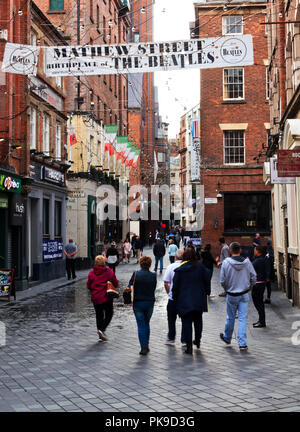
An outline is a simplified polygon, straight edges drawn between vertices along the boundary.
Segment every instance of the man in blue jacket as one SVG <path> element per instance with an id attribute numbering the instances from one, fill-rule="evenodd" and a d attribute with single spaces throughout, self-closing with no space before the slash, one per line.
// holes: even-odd
<path id="1" fill-rule="evenodd" d="M 220 333 L 220 338 L 226 343 L 230 345 L 234 328 L 236 312 L 238 311 L 238 331 L 237 338 L 240 350 L 247 350 L 247 336 L 246 332 L 247 328 L 247 316 L 249 297 L 248 293 L 255 284 L 256 282 L 256 273 L 249 259 L 241 257 L 241 247 L 239 243 L 233 241 L 229 248 L 231 256 L 224 260 L 221 267 L 220 282 L 226 293 L 226 301 L 227 315 L 224 334 Z"/>
<path id="2" fill-rule="evenodd" d="M 268 261 L 265 256 L 265 248 L 259 245 L 254 248 L 254 255 L 255 259 L 252 263 L 255 270 L 257 274 L 257 281 L 255 285 L 252 290 L 252 297 L 254 305 L 258 312 L 259 316 L 258 322 L 254 323 L 253 326 L 255 328 L 261 328 L 266 327 L 265 317 L 264 294 L 266 283 L 270 278 L 270 265 Z"/>

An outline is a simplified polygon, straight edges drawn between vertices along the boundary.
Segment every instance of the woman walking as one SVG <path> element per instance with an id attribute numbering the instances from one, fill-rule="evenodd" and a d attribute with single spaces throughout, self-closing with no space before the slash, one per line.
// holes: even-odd
<path id="1" fill-rule="evenodd" d="M 129 263 L 130 261 L 130 259 L 131 251 L 132 247 L 130 242 L 127 237 L 126 239 L 123 246 L 124 250 L 125 260 L 125 262 Z"/>
<path id="2" fill-rule="evenodd" d="M 104 333 L 112 318 L 113 314 L 113 300 L 107 297 L 106 293 L 107 289 L 107 281 L 111 281 L 116 288 L 118 287 L 118 281 L 113 270 L 108 268 L 106 265 L 106 257 L 100 255 L 95 258 L 95 264 L 92 271 L 88 275 L 87 287 L 91 292 L 91 297 L 96 313 L 96 321 L 99 339 L 103 341 L 107 341 L 107 337 Z"/>
<path id="3" fill-rule="evenodd" d="M 183 264 L 174 270 L 173 289 L 172 288 L 173 298 L 176 305 L 177 311 L 182 320 L 184 339 L 187 345 L 185 353 L 189 354 L 193 354 L 193 344 L 200 348 L 200 344 L 203 324 L 202 319 L 202 313 L 208 311 L 207 302 L 207 298 L 210 294 L 210 290 L 209 275 L 207 269 L 197 259 L 195 250 L 191 248 L 187 248 L 184 252 L 182 259 Z M 193 323 L 195 333 L 194 342 L 192 335 L 192 327 Z"/>
<path id="4" fill-rule="evenodd" d="M 218 266 L 216 261 L 213 257 L 211 253 L 211 245 L 209 244 L 207 244 L 204 249 L 205 250 L 201 253 L 201 257 L 203 265 L 205 266 L 209 273 L 210 279 L 210 290 L 211 288 L 211 281 L 213 273 L 214 265 Z"/>
<path id="5" fill-rule="evenodd" d="M 140 355 L 147 355 L 149 351 L 150 325 L 150 320 L 152 316 L 154 306 L 155 298 L 154 294 L 155 292 L 157 281 L 156 274 L 149 270 L 151 266 L 152 262 L 151 258 L 147 256 L 142 256 L 139 261 L 141 269 L 133 274 L 129 282 L 128 288 L 133 285 L 133 309 L 137 323 L 139 340 L 141 348 Z"/>
<path id="6" fill-rule="evenodd" d="M 176 251 L 177 253 L 178 248 L 174 241 L 174 240 L 171 239 L 169 242 L 169 246 L 168 250 L 170 262 L 171 264 L 174 263 L 175 259 Z"/>
<path id="7" fill-rule="evenodd" d="M 110 269 L 112 269 L 114 272 L 115 274 L 116 267 L 118 264 L 119 258 L 119 254 L 117 249 L 116 248 L 116 243 L 114 242 L 112 242 L 110 248 L 109 247 L 106 253 L 107 261 L 107 263 Z"/>

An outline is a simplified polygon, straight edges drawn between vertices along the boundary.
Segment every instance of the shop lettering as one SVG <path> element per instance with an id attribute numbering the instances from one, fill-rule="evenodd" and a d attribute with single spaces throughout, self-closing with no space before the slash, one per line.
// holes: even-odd
<path id="1" fill-rule="evenodd" d="M 10 190 L 16 190 L 20 188 L 20 182 L 10 177 L 8 177 L 4 175 L 0 175 L 0 189 L 9 191 Z"/>
<path id="2" fill-rule="evenodd" d="M 292 157 L 295 158 L 300 158 L 300 153 L 292 153 Z"/>

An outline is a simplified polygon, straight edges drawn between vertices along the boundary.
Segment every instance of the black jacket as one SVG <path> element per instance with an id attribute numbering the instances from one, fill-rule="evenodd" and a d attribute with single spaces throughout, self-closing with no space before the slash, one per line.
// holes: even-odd
<path id="1" fill-rule="evenodd" d="M 270 279 L 270 274 L 271 270 L 269 261 L 267 260 L 265 256 L 258 256 L 252 263 L 254 268 L 257 274 L 257 282 L 264 282 L 267 280 L 265 279 Z"/>
<path id="2" fill-rule="evenodd" d="M 140 240 L 136 240 L 135 243 L 135 249 L 141 249 L 139 250 L 143 249 L 142 241 Z"/>
<path id="3" fill-rule="evenodd" d="M 156 274 L 148 270 L 142 269 L 137 272 L 134 285 L 134 301 L 155 301 L 154 293 L 156 288 L 157 280 Z M 134 272 L 129 282 L 128 287 L 130 287 L 133 283 L 135 272 Z"/>
<path id="4" fill-rule="evenodd" d="M 205 267 L 211 270 L 213 270 L 214 266 L 215 265 L 217 264 L 215 260 L 209 251 L 205 251 L 201 253 L 202 262 Z"/>
<path id="5" fill-rule="evenodd" d="M 165 255 L 166 251 L 164 244 L 162 241 L 160 241 L 155 244 L 153 248 L 153 252 L 155 257 L 163 257 Z"/>
<path id="6" fill-rule="evenodd" d="M 119 257 L 119 255 L 118 251 L 115 247 L 112 247 L 108 248 L 106 253 L 106 257 L 112 256 L 116 256 Z"/>
<path id="7" fill-rule="evenodd" d="M 210 278 L 208 270 L 199 262 L 191 263 L 193 262 L 186 262 L 175 269 L 174 273 L 172 293 L 173 293 L 173 299 L 176 304 L 177 311 L 180 317 L 184 316 L 188 313 L 194 311 L 208 312 L 207 301 L 207 296 L 210 295 Z"/>

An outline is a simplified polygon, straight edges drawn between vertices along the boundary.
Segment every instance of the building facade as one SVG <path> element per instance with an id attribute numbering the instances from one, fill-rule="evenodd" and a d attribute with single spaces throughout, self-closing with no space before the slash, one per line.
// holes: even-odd
<path id="1" fill-rule="evenodd" d="M 221 1 L 208 2 L 195 4 L 196 21 L 193 30 L 195 37 L 218 37 L 224 35 L 237 36 L 243 34 L 253 35 L 254 65 L 245 67 L 212 68 L 200 71 L 201 141 L 201 183 L 204 187 L 205 201 L 205 216 L 202 237 L 203 243 L 210 243 L 215 254 L 219 254 L 218 238 L 224 236 L 227 242 L 238 241 L 245 247 L 245 253 L 249 254 L 249 249 L 252 245 L 252 239 L 257 231 L 262 235 L 264 245 L 271 232 L 271 211 L 270 188 L 263 183 L 263 161 L 262 154 L 267 142 L 270 126 L 269 116 L 267 71 L 268 61 L 268 53 L 267 40 L 264 23 L 266 16 L 266 3 L 259 1 L 236 2 L 224 5 Z"/>

